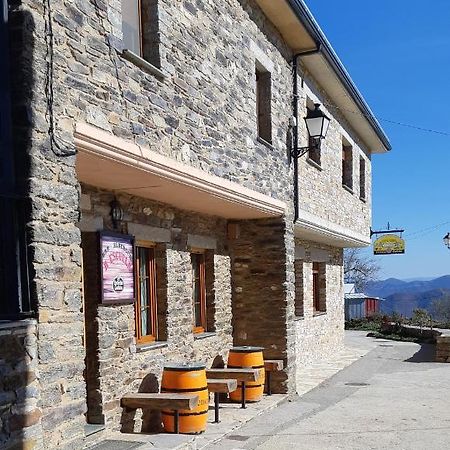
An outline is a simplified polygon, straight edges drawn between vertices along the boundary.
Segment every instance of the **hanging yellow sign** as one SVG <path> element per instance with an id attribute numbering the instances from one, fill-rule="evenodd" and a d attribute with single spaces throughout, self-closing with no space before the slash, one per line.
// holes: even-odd
<path id="1" fill-rule="evenodd" d="M 392 234 L 388 234 L 380 237 L 374 242 L 374 255 L 405 254 L 405 241 L 400 237 L 396 235 Z"/>

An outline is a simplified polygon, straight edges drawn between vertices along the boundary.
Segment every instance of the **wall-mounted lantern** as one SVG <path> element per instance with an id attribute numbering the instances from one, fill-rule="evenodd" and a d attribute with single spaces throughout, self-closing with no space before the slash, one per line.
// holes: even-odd
<path id="1" fill-rule="evenodd" d="M 321 140 L 325 138 L 330 124 L 330 118 L 323 113 L 320 109 L 320 104 L 316 103 L 314 110 L 308 109 L 308 113 L 304 120 L 305 120 L 306 126 L 310 140 L 310 145 L 303 147 L 297 147 L 292 149 L 291 156 L 294 158 L 299 158 L 309 151 L 319 147 Z"/>
<path id="2" fill-rule="evenodd" d="M 320 109 L 320 104 L 315 104 L 315 109 L 313 110 L 308 109 L 307 116 L 304 118 L 309 136 L 309 145 L 305 147 L 298 147 L 298 106 L 297 83 L 297 76 L 295 75 L 294 79 L 294 93 L 294 114 L 293 119 L 294 123 L 293 130 L 293 147 L 290 153 L 290 155 L 294 163 L 294 223 L 297 221 L 299 212 L 298 174 L 298 159 L 310 151 L 320 148 L 320 143 L 326 136 L 330 122 L 330 118 L 323 113 Z M 295 74 L 297 74 L 297 69 L 295 69 Z"/>
<path id="3" fill-rule="evenodd" d="M 112 221 L 113 227 L 116 231 L 117 230 L 119 225 L 122 221 L 124 216 L 124 212 L 117 198 L 114 198 L 110 203 L 111 211 L 110 209 L 110 214 Z"/>

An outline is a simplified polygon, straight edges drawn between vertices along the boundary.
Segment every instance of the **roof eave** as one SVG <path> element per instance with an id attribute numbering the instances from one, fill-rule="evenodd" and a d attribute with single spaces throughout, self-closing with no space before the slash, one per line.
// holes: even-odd
<path id="1" fill-rule="evenodd" d="M 366 118 L 377 135 L 378 138 L 384 147 L 385 151 L 390 151 L 392 148 L 388 138 L 384 131 L 348 73 L 326 37 L 315 20 L 313 16 L 305 4 L 302 0 L 287 0 L 293 11 L 301 23 L 315 41 L 318 47 L 321 46 L 321 52 L 328 63 L 333 69 L 339 79 L 351 96 L 353 100 Z"/>

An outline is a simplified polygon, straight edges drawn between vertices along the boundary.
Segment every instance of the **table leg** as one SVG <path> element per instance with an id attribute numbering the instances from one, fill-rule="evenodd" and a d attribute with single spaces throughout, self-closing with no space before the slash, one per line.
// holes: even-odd
<path id="1" fill-rule="evenodd" d="M 177 410 L 175 410 L 174 419 L 174 430 L 175 434 L 179 434 L 179 411 Z"/>
<path id="2" fill-rule="evenodd" d="M 242 381 L 241 389 L 242 389 L 241 393 L 242 399 L 242 403 L 241 408 L 245 409 L 246 407 L 246 382 L 244 381 Z"/>
<path id="3" fill-rule="evenodd" d="M 271 386 L 271 372 L 266 372 L 267 374 L 267 393 L 269 396 L 272 395 Z"/>
<path id="4" fill-rule="evenodd" d="M 219 423 L 220 422 L 219 417 L 219 393 L 217 392 L 214 393 L 215 412 L 215 423 Z"/>

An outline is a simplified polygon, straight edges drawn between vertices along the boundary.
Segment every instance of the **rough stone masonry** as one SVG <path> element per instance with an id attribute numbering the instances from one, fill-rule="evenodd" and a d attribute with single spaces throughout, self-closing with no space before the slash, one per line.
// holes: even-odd
<path id="1" fill-rule="evenodd" d="M 295 366 L 327 356 L 343 343 L 342 250 L 294 236 L 291 164 L 288 157 L 289 123 L 292 112 L 292 50 L 253 0 L 142 1 L 146 38 L 154 47 L 143 55 L 154 65 L 152 69 L 123 55 L 121 0 L 13 0 L 9 1 L 13 87 L 13 134 L 18 173 L 28 202 L 28 223 L 32 297 L 37 320 L 24 328 L 10 327 L 1 338 L 11 344 L 0 363 L 11 384 L 2 381 L 0 442 L 9 448 L 21 441 L 24 448 L 83 448 L 86 422 L 104 424 L 107 430 L 141 430 L 142 418 L 124 416 L 119 404 L 121 394 L 142 389 L 153 391 L 159 388 L 162 365 L 168 360 L 201 360 L 208 364 L 223 364 L 233 343 L 263 345 L 269 357 L 284 359 L 286 369 L 274 381 L 276 391 L 295 393 Z M 240 238 L 229 240 L 226 219 L 181 210 L 135 195 L 105 190 L 79 183 L 73 134 L 76 123 L 86 123 L 115 136 L 284 202 L 289 205 L 283 218 L 239 222 Z M 98 303 L 98 273 L 95 232 L 111 229 L 109 202 L 117 195 L 125 210 L 123 231 L 156 243 L 159 322 L 163 331 L 161 342 L 144 349 L 136 345 L 134 305 L 104 306 Z M 370 218 L 370 153 L 336 110 L 332 111 L 330 137 L 324 144 L 322 169 L 302 160 L 300 171 L 301 209 L 352 231 L 366 233 Z M 205 248 L 214 279 L 209 283 L 209 333 L 197 340 L 192 333 L 192 279 L 189 250 L 199 244 Z M 255 66 L 271 72 L 271 105 L 272 143 L 263 142 L 257 137 Z M 340 178 L 342 135 L 353 145 L 355 174 L 361 157 L 366 160 L 367 198 L 361 202 L 356 181 L 354 192 L 343 193 Z M 327 314 L 315 318 L 312 311 L 312 262 L 318 250 L 326 271 Z M 308 99 L 317 98 L 327 104 L 327 94 L 303 71 L 303 88 L 300 93 L 301 114 L 305 116 Z M 303 318 L 296 317 L 295 269 L 302 262 L 302 280 Z M 307 249 L 299 259 L 295 257 L 295 246 Z"/>

